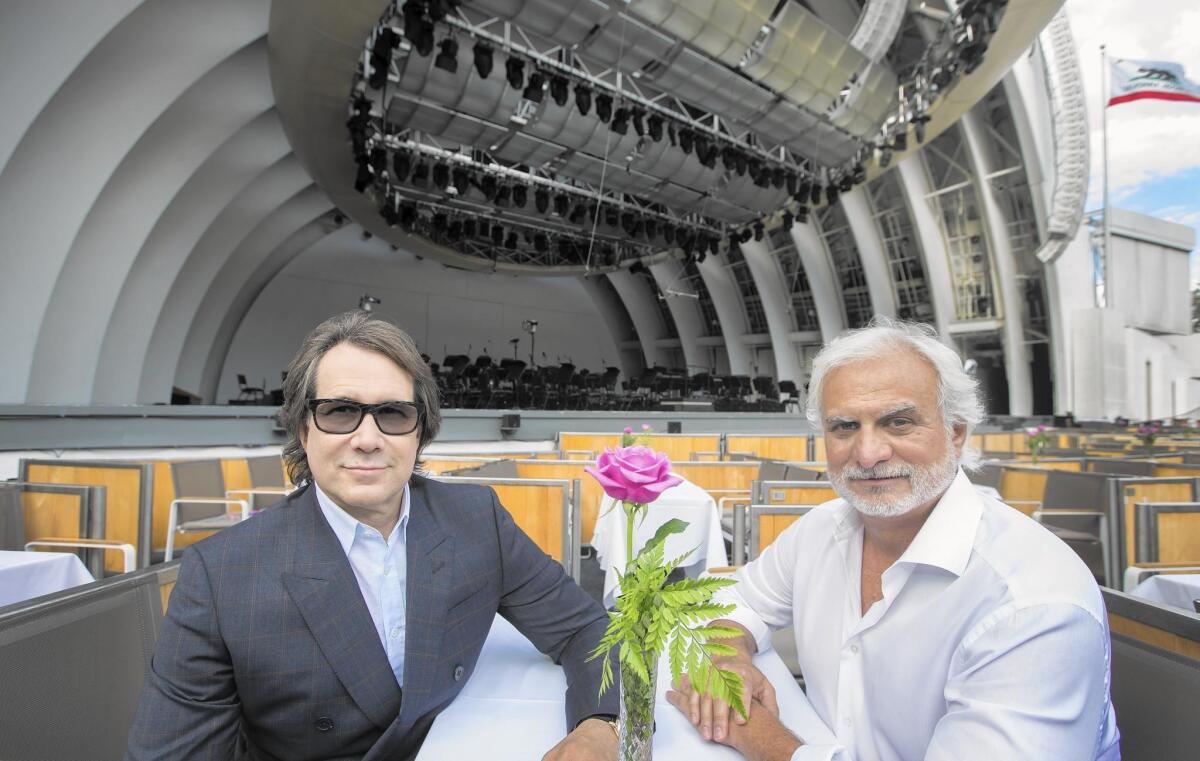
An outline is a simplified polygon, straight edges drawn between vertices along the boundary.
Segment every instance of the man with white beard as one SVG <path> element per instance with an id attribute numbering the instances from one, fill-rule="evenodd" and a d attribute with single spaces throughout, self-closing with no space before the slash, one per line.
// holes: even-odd
<path id="1" fill-rule="evenodd" d="M 1109 696 L 1109 633 L 1101 595 L 1086 566 L 1066 545 L 1018 511 L 975 490 L 961 468 L 978 460 L 966 442 L 984 414 L 975 379 L 964 371 L 962 360 L 927 327 L 878 319 L 869 327 L 848 333 L 829 343 L 814 359 L 807 414 L 824 431 L 829 479 L 840 498 L 823 504 L 787 529 L 755 560 L 737 572 L 738 583 L 720 600 L 738 606 L 724 623 L 743 629 L 744 637 L 731 641 L 740 653 L 721 664 L 744 675 L 748 721 L 695 692 L 686 678 L 667 697 L 707 739 L 732 746 L 750 761 L 961 761 L 965 759 L 1119 760 L 1118 732 Z M 770 629 L 792 628 L 809 699 L 838 742 L 809 746 L 782 726 L 772 688 L 749 660 L 769 644 Z"/>

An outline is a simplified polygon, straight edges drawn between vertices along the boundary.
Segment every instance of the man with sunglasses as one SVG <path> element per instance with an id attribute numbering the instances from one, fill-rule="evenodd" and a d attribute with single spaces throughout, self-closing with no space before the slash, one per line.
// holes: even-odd
<path id="1" fill-rule="evenodd" d="M 310 333 L 288 371 L 282 414 L 290 437 L 283 454 L 297 491 L 277 507 L 194 545 L 185 553 L 130 738 L 127 759 L 384 760 L 414 759 L 433 720 L 462 691 L 497 612 L 566 670 L 566 738 L 544 755 L 545 761 L 597 761 L 615 758 L 617 742 L 610 720 L 617 711 L 617 689 L 597 700 L 601 662 L 586 660 L 605 629 L 606 613 L 518 528 L 488 487 L 435 482 L 413 472 L 422 449 L 436 436 L 441 418 L 436 383 L 409 336 L 399 329 L 357 310 L 331 318 Z"/>

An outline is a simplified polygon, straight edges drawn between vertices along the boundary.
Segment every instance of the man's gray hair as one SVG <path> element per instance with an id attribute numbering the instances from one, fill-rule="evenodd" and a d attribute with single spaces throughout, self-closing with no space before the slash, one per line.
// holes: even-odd
<path id="1" fill-rule="evenodd" d="M 289 367 L 284 385 L 284 402 L 280 415 L 289 439 L 283 447 L 283 459 L 291 481 L 297 485 L 313 479 L 301 439 L 310 418 L 307 403 L 316 393 L 317 368 L 321 359 L 334 347 L 344 343 L 381 354 L 391 360 L 412 378 L 414 389 L 414 400 L 420 409 L 420 421 L 418 429 L 418 467 L 421 452 L 438 435 L 441 419 L 439 391 L 431 370 L 411 337 L 398 327 L 382 320 L 374 319 L 365 311 L 352 310 L 327 319 L 309 334 Z"/>
<path id="2" fill-rule="evenodd" d="M 955 351 L 941 342 L 935 330 L 927 325 L 877 316 L 866 327 L 846 332 L 829 342 L 814 358 L 806 405 L 806 416 L 813 425 L 822 430 L 822 390 L 829 373 L 835 369 L 855 361 L 876 358 L 890 351 L 910 349 L 931 364 L 938 376 L 938 404 L 948 432 L 956 425 L 965 426 L 967 439 L 959 463 L 968 470 L 977 467 L 980 459 L 979 450 L 969 446 L 970 435 L 986 415 L 977 379 L 965 371 L 963 361 Z"/>

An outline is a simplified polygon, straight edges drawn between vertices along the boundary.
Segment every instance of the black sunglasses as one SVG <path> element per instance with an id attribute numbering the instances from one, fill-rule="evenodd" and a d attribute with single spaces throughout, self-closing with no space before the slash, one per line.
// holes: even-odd
<path id="1" fill-rule="evenodd" d="M 416 430 L 422 417 L 421 408 L 416 403 L 404 401 L 391 401 L 374 404 L 367 404 L 345 399 L 311 399 L 307 404 L 316 426 L 320 431 L 331 434 L 348 434 L 356 431 L 367 413 L 372 414 L 380 431 L 388 435 L 406 435 Z"/>

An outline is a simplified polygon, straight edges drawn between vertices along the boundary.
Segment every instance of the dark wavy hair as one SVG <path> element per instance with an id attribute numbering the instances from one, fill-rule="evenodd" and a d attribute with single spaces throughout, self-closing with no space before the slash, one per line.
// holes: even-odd
<path id="1" fill-rule="evenodd" d="M 335 346 L 346 343 L 384 355 L 412 377 L 414 388 L 414 401 L 421 409 L 417 457 L 437 435 L 441 421 L 439 393 L 432 372 L 410 336 L 398 327 L 382 320 L 374 319 L 365 311 L 353 310 L 331 317 L 316 327 L 306 338 L 289 367 L 284 385 L 284 400 L 280 416 L 289 438 L 283 448 L 283 459 L 291 481 L 298 485 L 312 478 L 301 436 L 308 424 L 309 412 L 306 404 L 316 393 L 317 368 L 321 359 Z"/>

